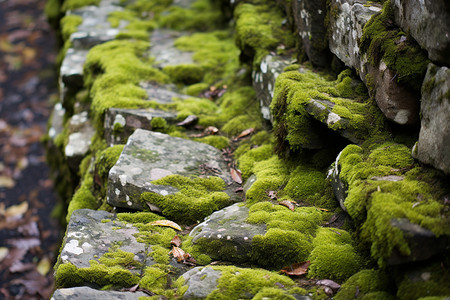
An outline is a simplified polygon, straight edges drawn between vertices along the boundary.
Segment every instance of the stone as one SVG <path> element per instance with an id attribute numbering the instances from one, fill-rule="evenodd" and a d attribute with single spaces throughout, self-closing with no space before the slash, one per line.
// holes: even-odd
<path id="1" fill-rule="evenodd" d="M 184 295 L 183 294 L 183 299 L 202 299 L 207 297 L 211 292 L 217 288 L 218 283 L 217 281 L 223 272 L 215 270 L 210 267 L 197 267 L 190 270 L 182 275 L 188 288 Z"/>
<path id="2" fill-rule="evenodd" d="M 412 125 L 417 124 L 419 117 L 419 96 L 408 88 L 398 83 L 396 79 L 397 74 L 388 68 L 382 60 L 378 65 L 373 65 L 367 61 L 367 57 L 361 53 L 358 43 L 363 33 L 363 28 L 366 23 L 372 16 L 381 11 L 381 4 L 372 2 L 363 4 L 355 1 L 338 0 L 331 2 L 329 27 L 330 35 L 329 42 L 331 52 L 344 62 L 346 66 L 356 69 L 359 73 L 361 79 L 369 88 L 369 92 L 375 99 L 378 105 L 386 118 L 400 125 Z"/>
<path id="3" fill-rule="evenodd" d="M 342 152 L 340 152 L 337 157 L 335 162 L 332 165 L 328 171 L 327 178 L 329 181 L 333 189 L 333 192 L 339 204 L 343 211 L 347 211 L 347 210 L 344 204 L 345 200 L 347 196 L 347 192 L 348 188 L 345 183 L 341 180 L 339 175 L 340 173 L 339 159 L 341 155 Z"/>
<path id="4" fill-rule="evenodd" d="M 158 103 L 163 104 L 168 104 L 173 102 L 173 98 L 185 99 L 189 97 L 188 95 L 180 94 L 174 85 L 159 85 L 155 83 L 142 82 L 138 85 L 146 91 L 148 96 L 148 100 L 152 100 Z"/>
<path id="5" fill-rule="evenodd" d="M 194 227 L 190 234 L 193 238 L 192 243 L 199 245 L 204 253 L 214 259 L 242 263 L 249 262 L 251 249 L 252 240 L 255 235 L 264 235 L 266 231 L 266 224 L 252 224 L 245 222 L 249 214 L 249 209 L 241 204 L 237 203 L 215 212 L 208 217 L 205 221 Z M 212 249 L 211 244 L 215 245 Z"/>
<path id="6" fill-rule="evenodd" d="M 138 300 L 139 297 L 144 297 L 149 296 L 142 292 L 130 292 L 108 291 L 98 290 L 85 286 L 82 287 L 64 288 L 56 290 L 52 296 L 51 300 L 110 300 Z"/>
<path id="7" fill-rule="evenodd" d="M 151 50 L 150 48 L 151 55 L 155 58 L 155 62 L 158 67 L 162 68 L 168 66 L 173 66 L 181 64 L 193 64 L 194 62 L 192 58 L 192 52 L 181 51 L 174 46 L 174 43 L 176 39 L 182 36 L 186 36 L 188 33 L 166 29 L 157 29 L 152 32 L 150 44 L 151 44 Z"/>
<path id="8" fill-rule="evenodd" d="M 135 129 L 139 128 L 148 130 L 152 130 L 151 122 L 153 118 L 161 118 L 165 120 L 169 123 L 173 123 L 176 118 L 176 114 L 156 109 L 127 109 L 109 108 L 105 114 L 104 126 L 105 130 L 104 134 L 107 144 L 111 146 L 117 144 L 125 144 L 127 141 L 129 136 L 133 133 Z"/>
<path id="9" fill-rule="evenodd" d="M 134 260 L 142 266 L 152 264 L 152 259 L 146 254 L 151 249 L 143 243 L 138 243 L 134 235 L 140 231 L 131 224 L 124 224 L 116 219 L 113 214 L 103 211 L 98 211 L 87 209 L 74 210 L 70 219 L 60 255 L 61 263 L 70 263 L 74 265 L 78 268 L 85 268 L 90 266 L 90 260 L 97 260 L 103 255 L 108 252 L 110 248 L 116 245 L 118 249 L 135 254 Z M 142 272 L 142 268 L 136 268 L 129 270 L 138 273 Z"/>
<path id="10" fill-rule="evenodd" d="M 69 121 L 69 131 L 68 142 L 64 149 L 64 153 L 69 165 L 72 169 L 76 171 L 81 161 L 88 152 L 91 144 L 91 140 L 94 135 L 95 131 L 88 117 L 88 113 L 85 111 L 78 114 L 72 116 Z"/>
<path id="11" fill-rule="evenodd" d="M 171 136 L 157 132 L 137 129 L 129 138 L 127 143 L 115 166 L 110 170 L 108 182 L 107 202 L 114 206 L 143 210 L 144 206 L 139 199 L 140 195 L 145 192 L 150 192 L 165 196 L 178 192 L 177 188 L 164 185 L 155 185 L 150 182 L 170 175 L 176 174 L 184 176 L 212 175 L 217 176 L 224 180 L 227 185 L 226 191 L 230 195 L 234 195 L 234 185 L 226 163 L 223 158 L 220 151 L 213 147 L 205 144 Z M 205 172 L 201 172 L 202 167 Z"/>
<path id="12" fill-rule="evenodd" d="M 430 59 L 440 64 L 450 66 L 450 34 L 449 30 L 450 26 L 450 7 L 447 0 L 435 0 L 431 1 L 417 0 L 391 0 L 391 3 L 394 7 L 394 14 L 396 23 L 406 32 L 407 32 L 417 41 L 420 46 L 428 51 L 428 55 Z"/>
<path id="13" fill-rule="evenodd" d="M 62 105 L 61 103 L 57 103 L 53 108 L 53 111 L 51 116 L 50 127 L 48 131 L 49 138 L 54 142 L 55 138 L 60 134 L 63 132 L 64 128 L 63 121 L 64 123 L 64 118 L 65 110 Z"/>
<path id="14" fill-rule="evenodd" d="M 71 48 L 70 47 L 67 51 L 60 68 L 60 78 L 59 78 L 61 94 L 60 96 L 61 102 L 65 104 L 68 93 L 73 94 L 82 89 L 84 84 L 83 75 L 83 67 L 88 51 Z"/>
<path id="15" fill-rule="evenodd" d="M 269 54 L 262 59 L 259 69 L 252 71 L 253 86 L 256 92 L 257 97 L 260 103 L 261 111 L 263 118 L 273 123 L 273 120 L 270 109 L 270 105 L 274 94 L 275 82 L 278 75 L 282 73 L 284 68 L 292 64 L 293 63 L 291 58 L 286 56 L 280 56 Z"/>
<path id="16" fill-rule="evenodd" d="M 314 66 L 328 68 L 331 60 L 331 54 L 328 47 L 327 33 L 327 29 L 325 26 L 325 18 L 327 14 L 327 0 L 296 0 L 292 1 L 292 10 L 297 31 L 303 47 L 309 59 Z"/>
<path id="17" fill-rule="evenodd" d="M 446 235 L 440 236 L 439 238 L 429 230 L 424 228 L 419 225 L 411 223 L 408 219 L 400 218 L 402 219 L 391 219 L 391 226 L 401 230 L 411 252 L 411 254 L 407 256 L 401 255 L 395 247 L 387 261 L 387 265 L 396 265 L 426 260 L 438 254 L 450 249 L 449 243 L 450 237 Z"/>
<path id="18" fill-rule="evenodd" d="M 439 67 L 430 63 L 428 66 L 427 73 L 422 88 L 421 111 L 421 127 L 418 142 L 413 149 L 412 153 L 415 158 L 426 164 L 431 165 L 447 174 L 450 174 L 450 69 L 446 67 Z"/>

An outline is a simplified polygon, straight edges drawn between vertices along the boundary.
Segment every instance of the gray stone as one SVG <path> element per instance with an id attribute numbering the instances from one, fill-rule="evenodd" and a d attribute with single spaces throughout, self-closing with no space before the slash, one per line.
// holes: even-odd
<path id="1" fill-rule="evenodd" d="M 210 267 L 196 267 L 182 275 L 188 288 L 184 295 L 183 294 L 183 299 L 199 299 L 206 298 L 211 292 L 217 288 L 218 284 L 217 280 L 218 280 L 223 272 L 215 270 Z"/>
<path id="2" fill-rule="evenodd" d="M 327 14 L 327 0 L 296 0 L 292 1 L 292 10 L 296 26 L 303 48 L 312 64 L 319 67 L 329 67 L 331 56 L 328 46 L 327 35 L 327 29 L 325 26 L 325 18 Z"/>
<path id="3" fill-rule="evenodd" d="M 407 256 L 402 255 L 397 249 L 394 249 L 386 262 L 390 265 L 397 265 L 406 263 L 426 260 L 438 254 L 449 250 L 450 246 L 449 242 L 450 240 L 449 236 L 443 235 L 438 238 L 433 232 L 416 224 L 410 223 L 408 219 L 402 219 L 391 219 L 391 226 L 401 230 L 411 252 L 411 254 Z"/>
<path id="4" fill-rule="evenodd" d="M 152 130 L 151 122 L 153 118 L 162 118 L 170 123 L 176 120 L 176 114 L 159 110 L 148 108 L 150 109 L 123 109 L 111 108 L 106 111 L 104 125 L 105 130 L 104 134 L 107 144 L 111 146 L 117 144 L 125 144 L 127 141 L 129 136 L 133 133 L 135 129 L 139 128 L 148 130 Z"/>
<path id="5" fill-rule="evenodd" d="M 250 258 L 251 246 L 252 240 L 255 235 L 264 235 L 266 231 L 266 224 L 251 224 L 246 222 L 249 213 L 249 209 L 241 204 L 237 203 L 215 212 L 202 223 L 198 225 L 191 231 L 190 236 L 193 237 L 192 244 L 199 244 L 200 247 L 204 247 L 203 251 L 212 258 L 215 259 L 242 263 L 249 262 Z M 213 250 L 207 251 L 211 248 L 210 243 L 215 245 Z"/>
<path id="6" fill-rule="evenodd" d="M 74 265 L 78 268 L 85 268 L 90 266 L 90 260 L 97 260 L 103 255 L 108 252 L 110 248 L 114 246 L 121 250 L 135 254 L 134 260 L 143 267 L 146 265 L 151 265 L 153 260 L 146 254 L 150 249 L 143 243 L 138 243 L 134 235 L 140 231 L 131 224 L 124 224 L 116 220 L 113 214 L 103 211 L 98 211 L 87 209 L 79 209 L 72 213 L 60 255 L 61 263 L 70 263 Z M 142 272 L 142 268 L 135 268 L 131 267 L 130 271 L 134 273 L 138 273 Z"/>
<path id="7" fill-rule="evenodd" d="M 278 75 L 282 73 L 284 68 L 289 65 L 293 63 L 292 58 L 285 56 L 278 56 L 270 54 L 262 59 L 259 69 L 252 71 L 253 86 L 256 92 L 257 97 L 260 103 L 261 111 L 263 118 L 272 122 L 273 120 L 270 110 L 270 106 L 274 93 L 275 81 Z"/>
<path id="8" fill-rule="evenodd" d="M 51 116 L 51 120 L 50 127 L 48 131 L 49 138 L 53 141 L 58 135 L 62 133 L 64 129 L 64 125 L 63 125 L 65 110 L 62 105 L 61 103 L 57 103 L 53 108 L 53 111 Z"/>
<path id="9" fill-rule="evenodd" d="M 220 151 L 213 147 L 205 144 L 146 130 L 137 129 L 130 137 L 116 165 L 110 170 L 108 184 L 108 203 L 115 206 L 143 210 L 144 206 L 138 199 L 143 192 L 152 192 L 164 196 L 176 193 L 178 189 L 171 186 L 155 185 L 150 182 L 169 175 L 176 174 L 185 176 L 208 175 L 218 176 L 223 179 L 228 186 L 226 190 L 230 195 L 234 194 L 232 180 Z M 205 173 L 201 173 L 202 165 Z"/>
<path id="10" fill-rule="evenodd" d="M 70 167 L 74 170 L 78 170 L 79 164 L 84 157 L 88 152 L 91 144 L 91 140 L 95 132 L 92 126 L 88 117 L 88 113 L 86 111 L 79 114 L 73 115 L 69 121 L 69 133 L 68 142 L 64 150 L 65 155 Z"/>
<path id="11" fill-rule="evenodd" d="M 88 51 L 86 50 L 80 50 L 72 48 L 69 48 L 63 60 L 60 70 L 60 89 L 61 93 L 60 97 L 62 102 L 64 105 L 68 93 L 74 93 L 83 88 L 84 81 L 83 78 L 83 67 Z"/>
<path id="12" fill-rule="evenodd" d="M 335 162 L 332 165 L 328 171 L 327 178 L 329 180 L 331 185 L 333 189 L 334 194 L 342 210 L 347 211 L 347 210 L 344 204 L 345 200 L 347 196 L 347 192 L 348 188 L 340 178 L 339 174 L 340 174 L 339 160 L 342 152 L 340 152 L 337 157 Z"/>
<path id="13" fill-rule="evenodd" d="M 85 287 L 64 288 L 56 290 L 52 296 L 51 300 L 110 300 L 138 300 L 139 297 L 145 297 L 149 295 L 142 292 L 129 292 L 107 291 L 102 291 L 94 289 L 84 286 Z"/>
<path id="14" fill-rule="evenodd" d="M 182 36 L 186 36 L 188 33 L 164 29 L 157 29 L 152 32 L 150 44 L 151 44 L 151 50 L 150 48 L 151 55 L 155 57 L 156 65 L 162 68 L 168 66 L 172 66 L 182 64 L 193 64 L 192 52 L 181 51 L 174 46 L 174 43 L 176 39 Z"/>
<path id="15" fill-rule="evenodd" d="M 450 80 L 450 69 L 446 67 L 438 67 L 433 64 L 429 64 L 427 72 L 422 88 L 421 111 L 421 127 L 418 142 L 412 151 L 413 156 L 422 162 L 431 165 L 447 174 L 450 174 Z"/>
<path id="16" fill-rule="evenodd" d="M 430 59 L 438 63 L 450 66 L 450 7 L 447 0 L 430 0 L 426 1 L 422 0 L 390 0 L 394 8 L 395 21 L 404 31 L 409 33 L 417 41 L 420 46 L 428 51 L 428 55 Z"/>
<path id="17" fill-rule="evenodd" d="M 180 94 L 174 85 L 159 85 L 155 83 L 142 82 L 138 85 L 142 88 L 147 92 L 148 98 L 149 100 L 153 100 L 158 103 L 165 104 L 172 103 L 174 98 L 185 99 L 189 97 L 188 95 Z"/>

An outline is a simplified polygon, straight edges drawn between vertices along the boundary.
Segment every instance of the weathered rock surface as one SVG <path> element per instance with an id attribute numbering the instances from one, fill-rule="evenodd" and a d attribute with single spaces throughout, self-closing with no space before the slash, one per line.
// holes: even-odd
<path id="1" fill-rule="evenodd" d="M 58 135 L 63 132 L 64 128 L 64 118 L 65 110 L 62 105 L 61 103 L 57 103 L 54 107 L 52 112 L 51 119 L 51 124 L 48 132 L 49 137 L 53 142 L 57 135 Z"/>
<path id="2" fill-rule="evenodd" d="M 161 118 L 169 122 L 175 121 L 176 114 L 154 109 L 125 109 L 109 108 L 105 114 L 104 129 L 105 127 L 105 138 L 109 146 L 117 144 L 125 144 L 127 141 L 129 136 L 133 133 L 135 129 L 139 128 L 147 130 L 152 130 L 151 122 L 153 118 Z"/>
<path id="3" fill-rule="evenodd" d="M 79 90 L 83 87 L 84 82 L 83 77 L 83 65 L 86 59 L 88 51 L 80 49 L 69 48 L 65 56 L 61 65 L 60 72 L 60 76 L 61 94 L 60 96 L 62 104 L 63 102 L 64 104 L 68 93 L 73 93 Z"/>
<path id="4" fill-rule="evenodd" d="M 78 166 L 82 159 L 88 152 L 91 144 L 91 140 L 95 132 L 88 117 L 88 113 L 85 111 L 79 114 L 73 115 L 69 121 L 69 135 L 68 142 L 64 150 L 65 155 L 67 160 L 69 164 L 73 170 L 77 170 Z"/>
<path id="5" fill-rule="evenodd" d="M 51 300 L 110 300 L 136 300 L 140 297 L 144 297 L 149 296 L 142 292 L 128 292 L 108 291 L 104 291 L 93 289 L 89 287 L 83 286 L 84 287 L 65 288 L 56 290 L 52 296 Z"/>
<path id="6" fill-rule="evenodd" d="M 144 206 L 139 200 L 139 196 L 144 192 L 152 192 L 164 196 L 175 193 L 179 190 L 171 186 L 151 184 L 151 182 L 169 175 L 177 174 L 185 176 L 208 175 L 217 176 L 224 180 L 226 184 L 231 184 L 232 180 L 220 151 L 213 147 L 205 144 L 174 137 L 160 133 L 137 129 L 130 137 L 117 163 L 110 171 L 108 182 L 108 203 L 115 206 L 142 210 Z M 201 165 L 206 166 L 206 174 L 201 173 Z M 234 194 L 231 189 L 230 194 Z"/>
<path id="7" fill-rule="evenodd" d="M 183 299 L 203 299 L 207 297 L 212 291 L 216 289 L 218 284 L 217 280 L 219 279 L 223 272 L 215 270 L 210 267 L 196 267 L 182 275 L 188 288 L 184 295 L 183 294 Z"/>
<path id="8" fill-rule="evenodd" d="M 413 151 L 413 156 L 424 163 L 432 165 L 450 175 L 450 80 L 450 70 L 446 67 L 440 68 L 433 64 L 429 64 L 426 76 L 422 88 L 421 111 L 421 128 L 418 142 Z"/>
<path id="9" fill-rule="evenodd" d="M 155 83 L 142 82 L 138 85 L 146 91 L 148 96 L 148 100 L 153 100 L 159 103 L 163 104 L 167 104 L 173 102 L 173 98 L 177 98 L 184 99 L 190 97 L 179 93 L 174 85 L 159 85 Z"/>
<path id="10" fill-rule="evenodd" d="M 162 68 L 168 66 L 172 66 L 182 64 L 193 64 L 192 53 L 190 52 L 181 51 L 174 46 L 174 43 L 177 38 L 187 35 L 187 33 L 165 29 L 158 29 L 153 31 L 151 38 L 151 50 L 150 48 L 151 55 L 155 57 L 156 64 Z"/>
<path id="11" fill-rule="evenodd" d="M 270 110 L 270 106 L 274 93 L 275 81 L 278 75 L 282 73 L 284 68 L 292 63 L 292 59 L 290 57 L 278 56 L 270 54 L 262 59 L 259 70 L 255 70 L 252 72 L 253 86 L 256 92 L 257 97 L 260 103 L 261 111 L 263 118 L 272 122 L 273 120 Z"/>
<path id="12" fill-rule="evenodd" d="M 192 244 L 199 244 L 204 252 L 214 259 L 243 263 L 248 262 L 250 257 L 252 238 L 256 235 L 264 235 L 266 231 L 266 224 L 252 224 L 245 222 L 249 214 L 249 209 L 241 204 L 237 203 L 215 212 L 202 223 L 198 225 L 191 231 L 190 236 L 193 237 Z"/>
<path id="13" fill-rule="evenodd" d="M 391 0 L 391 4 L 395 7 L 394 12 L 396 23 L 406 32 L 410 33 L 413 38 L 419 43 L 421 47 L 427 50 L 429 58 L 435 62 L 449 66 L 450 64 L 450 21 L 449 17 L 450 13 L 450 8 L 446 0 L 435 0 L 431 1 L 415 0 Z"/>

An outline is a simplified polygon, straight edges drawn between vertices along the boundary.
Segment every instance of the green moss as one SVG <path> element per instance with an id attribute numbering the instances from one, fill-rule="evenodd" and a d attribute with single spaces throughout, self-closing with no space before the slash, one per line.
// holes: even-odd
<path id="1" fill-rule="evenodd" d="M 170 250 L 164 247 L 158 246 L 159 245 L 154 245 L 153 247 L 152 245 L 152 250 L 150 253 L 150 255 L 156 263 L 161 264 L 168 264 L 170 259 L 169 254 Z"/>
<path id="2" fill-rule="evenodd" d="M 286 288 L 293 287 L 294 283 L 290 278 L 265 270 L 253 268 L 251 269 L 238 268 L 233 266 L 214 266 L 213 269 L 221 272 L 222 273 L 218 281 L 218 285 L 216 289 L 210 293 L 206 299 L 239 299 L 251 297 L 265 288 L 270 288 L 270 290 L 266 290 L 266 294 L 269 291 L 273 293 L 273 289 L 283 290 L 280 286 L 280 284 Z"/>
<path id="3" fill-rule="evenodd" d="M 206 265 L 210 263 L 211 263 L 212 259 L 208 255 L 204 253 L 203 248 L 196 244 L 198 243 L 194 244 L 192 242 L 193 237 L 187 236 L 183 238 L 182 249 L 187 253 L 188 253 L 196 259 L 198 265 Z M 210 245 L 205 245 L 208 246 Z"/>
<path id="4" fill-rule="evenodd" d="M 95 261 L 90 261 L 91 266 L 86 268 L 78 268 L 71 263 L 67 263 L 59 265 L 58 266 L 55 273 L 55 284 L 57 288 L 78 286 L 87 283 L 102 286 L 111 284 L 120 287 L 131 287 L 139 282 L 139 275 L 133 275 L 130 271 L 118 266 L 109 267 L 101 264 Z"/>
<path id="5" fill-rule="evenodd" d="M 174 103 L 169 106 L 172 107 L 177 111 L 177 120 L 183 120 L 190 115 L 195 115 L 199 117 L 199 124 L 208 126 L 211 125 L 215 125 L 207 122 L 208 117 L 215 114 L 218 108 L 213 102 L 208 99 L 200 98 L 189 98 L 185 99 L 174 99 Z"/>
<path id="6" fill-rule="evenodd" d="M 164 119 L 160 117 L 154 117 L 153 119 L 152 117 L 151 124 L 152 130 L 161 132 L 165 132 L 167 130 L 168 126 L 167 121 Z"/>
<path id="7" fill-rule="evenodd" d="M 179 189 L 179 192 L 172 195 L 164 196 L 157 194 L 148 192 L 141 195 L 141 201 L 148 202 L 158 206 L 162 209 L 162 214 L 172 220 L 180 222 L 184 224 L 191 224 L 209 215 L 213 212 L 229 204 L 229 196 L 223 192 L 225 185 L 224 181 L 218 177 L 200 178 L 190 178 L 179 175 L 170 175 L 158 180 L 153 181 L 152 184 L 161 185 L 167 185 Z"/>
<path id="8" fill-rule="evenodd" d="M 270 288 L 266 287 L 268 288 L 263 288 L 251 299 L 254 300 L 272 299 L 287 300 L 295 300 L 296 298 L 290 295 L 285 291 L 282 290 L 278 288 Z"/>
<path id="9" fill-rule="evenodd" d="M 124 251 L 120 249 L 109 249 L 109 251 L 99 258 L 99 262 L 104 265 L 108 267 L 121 266 L 126 268 L 129 267 L 139 267 L 140 265 L 141 264 L 134 260 L 135 254 L 133 253 Z"/>
<path id="10" fill-rule="evenodd" d="M 138 223 L 147 223 L 158 220 L 162 220 L 160 219 L 164 218 L 158 215 L 150 212 L 136 212 L 132 213 L 118 213 L 117 216 L 118 220 L 126 222 L 135 224 Z"/>
<path id="11" fill-rule="evenodd" d="M 177 83 L 191 84 L 201 82 L 205 74 L 204 69 L 200 66 L 196 64 L 181 64 L 179 65 L 171 66 L 167 66 L 162 69 L 171 79 L 173 81 Z"/>
<path id="12" fill-rule="evenodd" d="M 71 34 L 77 31 L 78 26 L 81 24 L 83 20 L 81 16 L 75 15 L 67 15 L 62 18 L 60 22 L 61 26 L 61 31 L 62 37 L 64 41 L 68 40 Z"/>
<path id="13" fill-rule="evenodd" d="M 236 136 L 239 134 L 243 131 L 250 128 L 254 128 L 257 130 L 261 128 L 261 123 L 262 125 L 260 118 L 255 118 L 249 115 L 240 115 L 231 119 L 222 127 L 222 131 L 230 136 Z"/>
<path id="14" fill-rule="evenodd" d="M 76 191 L 71 200 L 68 206 L 66 220 L 68 223 L 73 212 L 78 209 L 82 209 L 86 208 L 91 209 L 97 209 L 99 205 L 96 198 L 93 194 L 93 177 L 91 173 L 87 172 L 82 181 L 80 187 Z"/>
<path id="15" fill-rule="evenodd" d="M 209 85 L 205 83 L 197 83 L 189 86 L 185 89 L 185 93 L 188 95 L 195 96 L 199 96 L 200 94 L 201 93 L 209 88 Z"/>
<path id="16" fill-rule="evenodd" d="M 195 141 L 205 143 L 214 147 L 220 150 L 229 147 L 229 139 L 223 136 L 217 136 L 212 135 L 204 137 L 195 139 Z"/>
<path id="17" fill-rule="evenodd" d="M 386 291 L 388 288 L 388 283 L 389 283 L 387 274 L 386 274 L 381 271 L 370 269 L 362 270 L 357 273 L 353 275 L 343 284 L 338 292 L 335 297 L 336 300 L 341 300 L 352 299 L 358 294 L 357 298 L 366 299 L 366 294 L 368 299 L 375 299 L 373 293 L 375 292 Z M 372 296 L 368 295 L 372 294 Z"/>
<path id="18" fill-rule="evenodd" d="M 96 172 L 100 177 L 105 184 L 110 170 L 116 163 L 119 157 L 123 150 L 124 145 L 114 145 L 114 146 L 107 148 L 99 153 L 98 153 L 97 157 L 95 161 L 95 168 Z"/>
<path id="19" fill-rule="evenodd" d="M 168 272 L 161 268 L 153 266 L 145 268 L 144 275 L 140 281 L 139 286 L 153 293 L 159 294 L 163 293 L 164 289 L 167 284 L 167 278 Z"/>
<path id="20" fill-rule="evenodd" d="M 75 9 L 90 5 L 98 6 L 98 5 L 100 2 L 100 0 L 65 0 L 62 5 L 61 11 L 65 12 L 69 10 L 75 10 Z"/>
<path id="21" fill-rule="evenodd" d="M 394 23 L 394 12 L 391 4 L 386 0 L 382 12 L 372 17 L 365 25 L 363 29 L 363 34 L 359 42 L 361 51 L 368 54 L 369 62 L 376 67 L 382 61 L 395 73 L 397 82 L 404 84 L 415 91 L 419 92 L 424 78 L 429 61 L 425 51 L 415 42 L 413 38 L 390 24 Z"/>

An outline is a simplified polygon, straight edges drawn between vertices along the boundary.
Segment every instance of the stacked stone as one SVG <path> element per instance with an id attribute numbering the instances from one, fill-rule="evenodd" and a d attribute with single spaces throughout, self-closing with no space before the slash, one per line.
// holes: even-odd
<path id="1" fill-rule="evenodd" d="M 135 84 L 146 93 L 145 101 L 154 103 L 152 108 L 120 107 L 107 107 L 101 116 L 93 117 L 90 106 L 74 96 L 84 89 L 83 65 L 91 48 L 114 39 L 128 24 L 123 20 L 113 29 L 107 16 L 125 10 L 118 1 L 101 0 L 97 6 L 87 6 L 66 12 L 83 17 L 83 21 L 70 36 L 68 49 L 61 65 L 61 102 L 55 105 L 49 135 L 55 144 L 58 134 L 67 136 L 63 149 L 64 158 L 72 173 L 85 172 L 77 193 L 84 188 L 100 191 L 106 199 L 99 210 L 80 201 L 73 210 L 69 204 L 68 226 L 56 267 L 57 288 L 52 299 L 137 299 L 141 297 L 197 299 L 309 299 L 329 297 L 340 299 L 362 295 L 408 299 L 410 283 L 415 282 L 424 289 L 419 295 L 448 296 L 448 287 L 437 286 L 449 277 L 433 266 L 449 251 L 448 198 L 445 176 L 435 175 L 435 169 L 450 175 L 449 87 L 448 52 L 450 39 L 446 32 L 449 18 L 442 0 L 424 8 L 423 1 L 390 1 L 396 24 L 412 36 L 398 35 L 398 45 L 412 38 L 427 52 L 430 61 L 419 95 L 397 80 L 398 74 L 382 60 L 374 61 L 360 49 L 366 23 L 388 8 L 374 2 L 338 0 L 327 6 L 325 1 L 276 1 L 288 20 L 277 25 L 285 31 L 292 26 L 298 40 L 296 50 L 284 44 L 264 47 L 246 39 L 243 28 L 236 28 L 242 63 L 251 58 L 251 78 L 262 117 L 276 129 L 279 158 L 262 152 L 269 144 L 250 144 L 238 161 L 243 176 L 237 175 L 236 166 L 215 147 L 189 139 L 159 132 L 182 121 L 176 103 L 194 101 L 181 86 L 191 84 L 192 78 L 162 82 L 141 80 Z M 181 37 L 194 37 L 193 32 L 163 28 L 152 31 L 148 56 L 157 70 L 186 67 L 196 71 L 199 64 L 193 52 L 180 50 L 175 43 Z M 378 215 L 374 209 L 387 188 L 399 182 L 416 183 L 425 190 L 404 190 L 406 197 L 418 197 L 412 208 L 433 204 L 432 210 L 438 214 L 418 221 L 415 214 Z M 412 159 L 409 148 L 387 139 L 391 132 L 385 122 L 391 122 L 414 133 L 420 124 L 420 135 L 411 155 L 431 167 L 427 172 L 437 183 L 425 183 L 417 173 L 407 172 L 420 169 Z M 237 27 L 244 23 L 243 16 L 255 4 L 251 1 L 222 1 L 223 11 L 233 11 Z M 272 270 L 292 271 L 304 260 L 310 261 L 309 284 L 299 283 Z M 339 153 L 328 173 L 329 182 L 306 192 L 318 176 L 324 183 L 326 159 L 313 168 L 302 156 L 319 160 L 322 155 L 332 156 Z M 120 149 L 120 155 L 112 162 L 97 152 L 91 140 L 99 134 L 107 149 Z M 327 67 L 332 64 L 349 67 L 354 71 L 343 71 L 336 81 L 322 75 L 313 67 Z M 195 1 L 175 1 L 163 14 L 196 6 Z M 393 268 L 398 279 L 393 292 L 387 278 L 386 268 Z M 344 223 L 356 226 L 357 240 L 341 228 Z M 438 29 L 428 24 L 430 14 L 442 21 L 443 27 Z M 357 198 L 357 189 L 372 185 L 374 189 Z M 372 247 L 372 255 L 357 251 L 356 240 L 366 249 Z M 300 53 L 305 55 L 313 65 L 297 64 Z M 425 199 L 437 185 L 440 199 Z M 366 145 L 380 135 L 384 136 L 382 145 Z M 332 188 L 336 201 L 310 202 L 329 197 Z M 286 169 L 283 160 L 294 160 L 292 168 Z M 233 264 L 229 266 L 210 264 L 211 260 Z M 419 265 L 418 261 L 431 262 L 432 269 Z M 317 87 L 303 85 L 308 80 L 316 81 Z M 401 157 L 392 162 L 380 155 Z M 289 137 L 296 134 L 305 138 L 299 141 Z M 377 264 L 378 270 L 363 270 Z M 182 231 L 177 222 L 189 229 Z M 243 156 L 252 162 L 249 168 Z M 102 127 L 93 125 L 99 119 Z M 196 123 L 180 123 L 190 127 Z"/>

